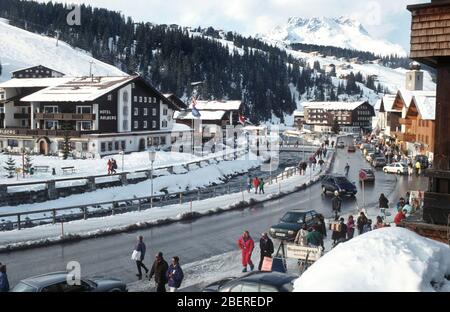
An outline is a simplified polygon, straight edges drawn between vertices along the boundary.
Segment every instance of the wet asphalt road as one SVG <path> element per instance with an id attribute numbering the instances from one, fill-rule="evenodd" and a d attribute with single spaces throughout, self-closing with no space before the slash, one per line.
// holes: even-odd
<path id="1" fill-rule="evenodd" d="M 83 276 L 100 276 L 117 277 L 128 283 L 135 281 L 136 268 L 130 257 L 137 235 L 143 235 L 147 246 L 147 254 L 145 262 L 148 266 L 153 259 L 153 255 L 158 251 L 163 251 L 167 259 L 177 254 L 182 259 L 182 263 L 189 263 L 231 251 L 236 249 L 236 241 L 243 230 L 247 229 L 257 237 L 276 223 L 285 212 L 291 209 L 313 209 L 324 214 L 327 218 L 331 217 L 331 194 L 325 196 L 321 194 L 321 186 L 319 182 L 308 189 L 287 196 L 281 199 L 257 205 L 241 211 L 233 211 L 214 216 L 205 217 L 188 223 L 181 222 L 137 232 L 126 233 L 35 249 L 0 254 L 0 262 L 7 264 L 10 282 L 12 286 L 22 279 L 27 277 L 65 269 L 66 264 L 73 260 L 80 262 Z M 366 207 L 373 207 L 377 204 L 379 195 L 382 191 L 392 201 L 396 201 L 410 189 L 426 189 L 428 181 L 424 178 L 412 178 L 385 174 L 380 171 L 376 171 L 376 183 L 366 186 L 365 197 Z M 350 164 L 349 181 L 358 181 L 358 169 L 369 166 L 363 159 L 358 149 L 356 153 L 348 153 L 346 149 L 338 149 L 332 172 L 343 173 L 346 162 Z M 362 193 L 358 182 L 357 198 L 345 198 L 343 204 L 343 213 L 356 212 L 358 206 L 362 206 Z"/>

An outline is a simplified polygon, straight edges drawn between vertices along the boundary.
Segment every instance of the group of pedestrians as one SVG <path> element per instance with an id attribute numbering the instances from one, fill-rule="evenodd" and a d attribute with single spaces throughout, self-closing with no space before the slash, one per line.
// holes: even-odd
<path id="1" fill-rule="evenodd" d="M 112 159 L 109 159 L 107 163 L 107 167 L 108 175 L 115 174 L 116 174 L 118 166 L 117 167 L 117 163 L 115 159 L 111 158 Z"/>
<path id="2" fill-rule="evenodd" d="M 265 188 L 264 190 L 265 185 L 265 182 L 263 178 L 254 177 L 253 179 L 250 175 L 247 179 L 247 191 L 250 193 L 253 187 L 254 191 L 255 189 L 255 194 L 265 194 Z"/>
<path id="3" fill-rule="evenodd" d="M 246 229 L 236 243 L 241 251 L 241 260 L 243 268 L 242 271 L 244 273 L 249 271 L 247 270 L 253 271 L 255 266 L 251 259 L 253 251 L 254 251 L 255 243 L 250 234 Z M 261 234 L 260 243 L 260 260 L 258 266 L 258 270 L 261 270 L 264 262 L 265 257 L 271 258 L 274 251 L 274 246 L 272 241 L 266 232 Z"/>
<path id="4" fill-rule="evenodd" d="M 143 240 L 143 236 L 138 236 L 136 244 L 133 253 L 134 256 L 137 252 L 137 258 L 134 259 L 136 262 L 138 273 L 136 274 L 140 281 L 142 278 L 142 269 L 144 269 L 146 276 L 150 281 L 154 276 L 154 280 L 157 286 L 156 289 L 157 292 L 166 292 L 166 284 L 168 284 L 169 290 L 171 292 L 175 292 L 181 285 L 184 278 L 184 274 L 179 262 L 179 257 L 177 256 L 172 257 L 170 266 L 164 258 L 162 252 L 158 252 L 155 257 L 155 259 L 150 270 L 145 265 L 143 262 L 145 258 L 146 250 L 146 246 Z"/>

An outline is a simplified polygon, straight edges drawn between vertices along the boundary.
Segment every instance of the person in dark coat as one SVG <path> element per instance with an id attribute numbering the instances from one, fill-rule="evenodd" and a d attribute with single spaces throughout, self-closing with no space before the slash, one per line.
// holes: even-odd
<path id="1" fill-rule="evenodd" d="M 147 275 L 148 273 L 148 268 L 144 265 L 143 261 L 145 257 L 146 250 L 146 246 L 144 242 L 143 241 L 143 236 L 138 236 L 137 241 L 138 239 L 138 241 L 135 247 L 135 250 L 141 253 L 140 260 L 136 260 L 136 263 L 138 272 L 139 273 L 135 275 L 140 279 L 138 280 L 142 279 L 142 272 L 141 268 L 145 268 L 144 269 Z"/>
<path id="2" fill-rule="evenodd" d="M 341 217 L 339 221 L 340 221 L 340 229 L 339 233 L 338 242 L 341 242 L 346 241 L 347 231 L 347 225 L 345 223 L 345 219 Z"/>
<path id="3" fill-rule="evenodd" d="M 9 282 L 6 271 L 6 265 L 2 265 L 0 262 L 0 292 L 9 292 L 10 288 Z"/>
<path id="4" fill-rule="evenodd" d="M 364 213 L 365 212 L 361 212 L 359 218 L 358 216 L 357 223 L 358 235 L 360 235 L 364 233 L 364 227 L 368 222 L 368 220 Z"/>
<path id="5" fill-rule="evenodd" d="M 384 193 L 381 193 L 379 199 L 379 208 L 389 208 L 389 200 L 385 197 Z"/>
<path id="6" fill-rule="evenodd" d="M 274 251 L 274 246 L 272 240 L 269 238 L 267 233 L 262 233 L 260 241 L 260 261 L 257 269 L 261 271 L 262 265 L 263 265 L 264 257 L 268 257 L 271 258 Z"/>
<path id="7" fill-rule="evenodd" d="M 320 213 L 317 217 L 318 221 L 317 223 L 318 227 L 318 231 L 322 234 L 323 238 L 327 237 L 327 231 L 326 227 L 325 220 L 324 216 L 321 214 Z"/>
<path id="8" fill-rule="evenodd" d="M 166 272 L 167 274 L 168 267 L 168 263 L 164 260 L 162 251 L 161 253 L 160 251 L 156 256 L 156 258 L 152 266 L 149 277 L 150 281 L 154 275 L 155 282 L 157 285 L 157 292 L 166 292 L 165 284 L 167 283 Z"/>
<path id="9" fill-rule="evenodd" d="M 184 278 L 184 274 L 182 269 L 179 264 L 179 257 L 176 256 L 172 258 L 172 262 L 166 274 L 166 277 L 168 281 L 168 284 L 170 292 L 174 292 L 180 287 L 182 282 Z"/>
<path id="10" fill-rule="evenodd" d="M 321 233 L 318 230 L 318 226 L 316 225 L 313 226 L 313 231 L 309 232 L 306 237 L 307 241 L 307 244 L 310 246 L 321 247 L 324 249 L 323 237 Z"/>
<path id="11" fill-rule="evenodd" d="M 335 191 L 334 194 L 335 195 L 332 200 L 332 209 L 336 216 L 341 212 L 342 200 L 339 195 L 339 192 L 337 191 Z"/>

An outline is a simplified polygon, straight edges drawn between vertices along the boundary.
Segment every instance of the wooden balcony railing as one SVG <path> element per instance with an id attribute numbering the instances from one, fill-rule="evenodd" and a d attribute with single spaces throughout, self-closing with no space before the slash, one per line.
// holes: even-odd
<path id="1" fill-rule="evenodd" d="M 399 122 L 401 125 L 405 125 L 409 126 L 412 125 L 412 120 L 410 119 L 401 118 L 400 117 Z"/>
<path id="2" fill-rule="evenodd" d="M 91 121 L 95 120 L 96 116 L 95 114 L 85 114 L 63 113 L 36 113 L 35 115 L 35 119 L 38 120 L 52 120 L 73 121 Z"/>

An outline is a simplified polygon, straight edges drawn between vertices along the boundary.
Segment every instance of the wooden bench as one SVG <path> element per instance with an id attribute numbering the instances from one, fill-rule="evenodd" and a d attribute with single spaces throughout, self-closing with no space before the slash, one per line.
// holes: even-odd
<path id="1" fill-rule="evenodd" d="M 51 166 L 33 166 L 33 167 L 36 173 L 37 172 L 48 172 L 50 167 Z"/>
<path id="2" fill-rule="evenodd" d="M 61 167 L 61 169 L 63 172 L 63 174 L 65 174 L 69 172 L 71 173 L 75 173 L 76 170 L 74 166 L 70 166 L 68 167 Z"/>

